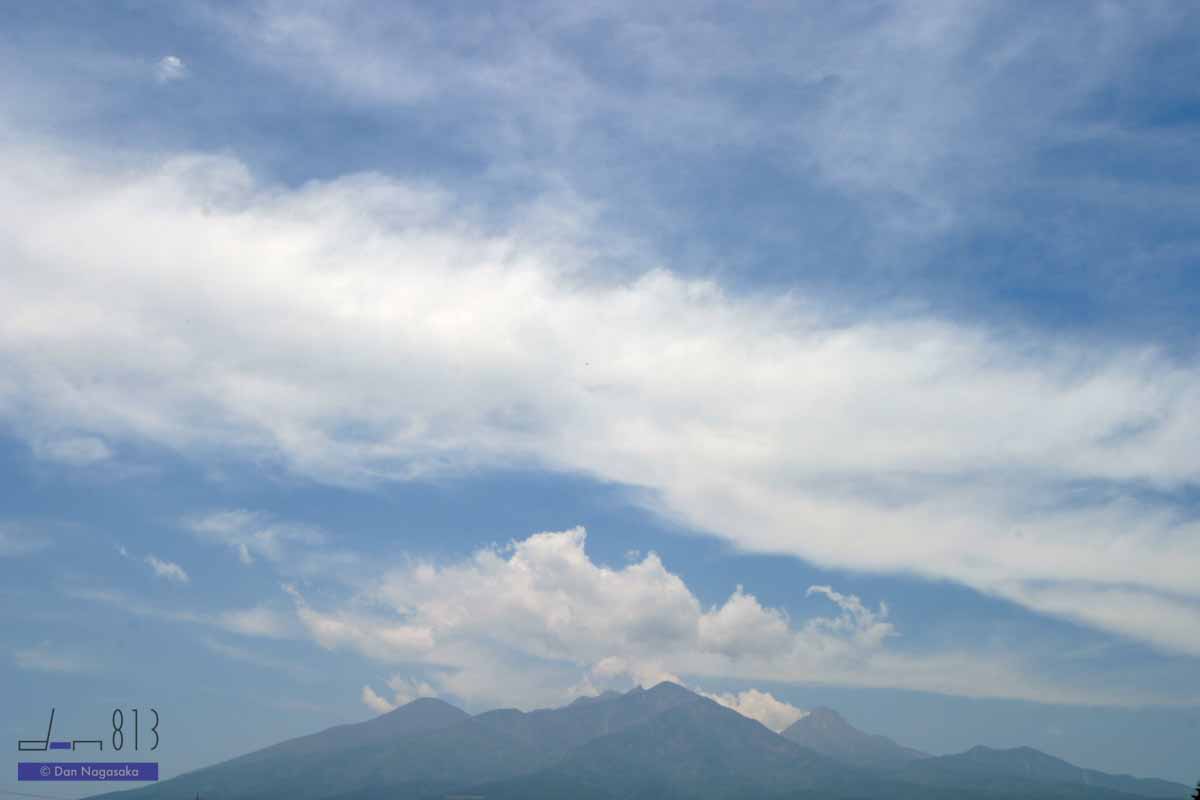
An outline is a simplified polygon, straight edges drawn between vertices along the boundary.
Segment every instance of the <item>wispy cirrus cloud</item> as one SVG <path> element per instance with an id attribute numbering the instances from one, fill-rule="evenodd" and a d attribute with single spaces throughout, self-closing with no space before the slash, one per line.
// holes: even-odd
<path id="1" fill-rule="evenodd" d="M 214 612 L 193 610 L 184 608 L 167 608 L 147 598 L 114 589 L 74 585 L 69 585 L 62 588 L 62 594 L 68 598 L 102 605 L 129 615 L 175 623 L 186 623 L 215 628 L 248 637 L 275 638 L 294 638 L 300 631 L 291 615 L 262 605 Z"/>
<path id="2" fill-rule="evenodd" d="M 71 159 L 43 152 L 2 162 L 8 270 L 21 278 L 4 288 L 15 314 L 3 319 L 4 408 L 32 409 L 39 429 L 93 430 L 100 436 L 148 438 L 200 458 L 214 451 L 267 461 L 313 479 L 358 487 L 518 463 L 646 488 L 645 502 L 660 513 L 754 551 L 800 556 L 820 565 L 946 578 L 1027 606 L 1182 653 L 1196 653 L 1196 640 L 1173 621 L 1197 600 L 1194 567 L 1200 557 L 1196 524 L 1171 494 L 1200 480 L 1194 407 L 1200 400 L 1200 370 L 1143 346 L 1099 349 L 931 318 L 834 324 L 797 297 L 732 296 L 712 281 L 686 279 L 661 268 L 616 284 L 587 279 L 548 228 L 515 229 L 501 237 L 473 229 L 447 195 L 372 175 L 290 190 L 258 186 L 237 161 L 204 157 L 175 158 L 140 174 L 84 172 Z M 315 571 L 351 557 L 318 546 L 324 533 L 232 510 L 190 520 L 194 533 L 230 547 L 244 563 L 261 558 Z M 1138 591 L 1172 612 L 1127 625 L 1085 609 L 1097 595 L 1046 594 L 1031 587 L 1078 581 Z M 53 231 L 65 227 L 95 246 L 67 251 Z M 100 342 L 112 354 L 139 352 L 136 360 L 86 358 Z M 164 233 L 151 248 L 140 234 L 150 223 Z M 96 382 L 97 368 L 125 377 Z"/>
<path id="3" fill-rule="evenodd" d="M 315 545 L 323 542 L 323 535 L 314 528 L 296 525 L 277 525 L 266 515 L 242 510 L 230 510 L 203 515 L 187 520 L 184 524 L 198 536 L 222 543 L 232 548 L 241 562 L 246 565 L 253 564 L 256 556 L 278 562 L 284 559 L 289 545 Z"/>
<path id="4" fill-rule="evenodd" d="M 150 566 L 155 575 L 170 582 L 181 583 L 190 583 L 190 578 L 186 571 L 177 563 L 160 559 L 152 554 L 148 554 L 144 559 L 146 564 Z"/>
<path id="5" fill-rule="evenodd" d="M 219 543 L 230 548 L 242 565 L 251 566 L 260 558 L 290 577 L 338 572 L 349 575 L 357 574 L 362 559 L 359 554 L 334 545 L 329 534 L 317 526 L 281 520 L 269 514 L 241 509 L 228 509 L 187 516 L 180 524 L 201 540 Z"/>
<path id="6" fill-rule="evenodd" d="M 47 642 L 43 642 L 36 646 L 14 650 L 13 661 L 21 669 L 58 673 L 76 673 L 89 671 L 94 667 L 94 661 L 86 656 L 68 647 Z"/>
<path id="7" fill-rule="evenodd" d="M 159 558 L 154 554 L 147 554 L 139 560 L 148 566 L 154 575 L 169 582 L 185 584 L 190 582 L 190 577 L 184 568 L 175 562 Z M 116 548 L 117 552 L 123 559 L 130 560 L 134 558 L 123 544 L 117 543 Z"/>
<path id="8" fill-rule="evenodd" d="M 656 9 L 620 0 L 564 7 L 553 3 L 507 3 L 503 14 L 473 19 L 361 0 L 334 9 L 321 3 L 265 1 L 215 14 L 221 31 L 243 43 L 251 57 L 296 83 L 363 106 L 431 114 L 454 120 L 459 147 L 548 186 L 565 179 L 588 190 L 602 205 L 636 202 L 655 225 L 679 224 L 677 214 L 695 216 L 695 207 L 663 209 L 672 199 L 645 186 L 664 152 L 704 173 L 714 160 L 748 158 L 771 166 L 797 197 L 791 223 L 803 227 L 814 199 L 862 204 L 861 234 L 873 244 L 858 254 L 899 268 L 896 248 L 964 227 L 992 226 L 1003 213 L 995 200 L 1036 175 L 1041 148 L 1129 138 L 1131 130 L 1095 125 L 1086 109 L 1137 65 L 1139 56 L 1188 20 L 1189 11 L 1167 4 L 1140 11 L 1111 6 L 1067 10 L 1042 4 L 879 2 L 867 10 L 836 4 L 761 9 L 729 6 Z M 807 246 L 839 252 L 828 243 L 807 241 Z M 621 175 L 618 193 L 605 171 Z M 620 156 L 630 160 L 630 173 L 621 172 Z M 619 133 L 608 122 L 622 120 Z"/>
<path id="9" fill-rule="evenodd" d="M 297 660 L 280 657 L 248 648 L 242 644 L 233 644 L 206 635 L 199 640 L 206 649 L 226 659 L 273 671 L 289 673 L 301 679 L 310 679 L 313 674 L 312 670 Z"/>

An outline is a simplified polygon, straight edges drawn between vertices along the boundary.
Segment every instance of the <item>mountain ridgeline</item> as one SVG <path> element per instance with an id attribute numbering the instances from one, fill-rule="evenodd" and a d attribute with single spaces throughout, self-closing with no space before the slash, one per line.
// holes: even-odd
<path id="1" fill-rule="evenodd" d="M 1137 798 L 1187 798 L 1190 790 L 1181 784 L 1085 770 L 1030 748 L 999 750 L 977 747 L 957 755 L 935 757 L 856 730 L 830 709 L 816 709 L 781 734 L 676 684 L 663 683 L 651 688 L 582 699 L 562 708 L 523 712 L 508 708 L 472 716 L 440 700 L 420 699 L 372 720 L 297 738 L 150 786 L 100 796 L 125 800 L 161 800 L 199 797 L 209 800 L 436 800 L 467 797 L 488 800 L 571 798 L 578 800 L 754 800 L 887 797 L 902 800 L 1133 800 Z"/>
<path id="2" fill-rule="evenodd" d="M 851 726 L 836 712 L 827 708 L 816 708 L 782 732 L 782 736 L 802 746 L 834 759 L 859 767 L 882 770 L 899 769 L 914 761 L 929 758 L 929 754 L 901 746 L 887 737 L 867 734 Z"/>

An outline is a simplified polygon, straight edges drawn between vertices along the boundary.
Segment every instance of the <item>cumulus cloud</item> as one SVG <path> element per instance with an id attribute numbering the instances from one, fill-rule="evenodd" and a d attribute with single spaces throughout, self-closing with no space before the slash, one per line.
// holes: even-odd
<path id="1" fill-rule="evenodd" d="M 151 554 L 145 557 L 145 563 L 149 565 L 156 576 L 172 582 L 183 583 L 188 583 L 190 578 L 184 569 L 178 564 L 174 562 L 162 560 Z"/>
<path id="2" fill-rule="evenodd" d="M 397 705 L 386 700 L 378 694 L 369 686 L 363 686 L 361 694 L 362 702 L 373 711 L 382 714 L 393 710 Z"/>
<path id="3" fill-rule="evenodd" d="M 806 716 L 808 712 L 776 698 L 772 694 L 755 689 L 750 689 L 741 692 L 733 693 L 716 693 L 700 692 L 705 696 L 750 718 L 755 719 L 776 732 L 782 731 L 800 718 Z"/>
<path id="4" fill-rule="evenodd" d="M 808 625 L 814 628 L 825 628 L 837 632 L 849 632 L 861 644 L 871 646 L 878 645 L 887 637 L 895 634 L 894 626 L 887 622 L 888 610 L 886 603 L 881 602 L 877 611 L 873 612 L 866 608 L 856 595 L 845 595 L 834 590 L 829 586 L 810 586 L 805 593 L 809 596 L 816 594 L 825 596 L 841 609 L 842 613 L 839 617 L 831 619 L 824 618 L 810 621 Z"/>
<path id="5" fill-rule="evenodd" d="M 903 573 L 953 581 L 1053 614 L 1183 653 L 1196 653 L 1196 640 L 1179 625 L 1199 597 L 1200 525 L 1170 502 L 1170 492 L 1200 480 L 1199 371 L 1144 347 L 1094 349 L 927 317 L 829 322 L 801 297 L 732 296 L 716 284 L 655 268 L 627 281 L 601 281 L 588 273 L 569 236 L 546 220 L 516 221 L 504 233 L 485 232 L 459 200 L 425 188 L 365 174 L 293 189 L 261 185 L 234 159 L 197 156 L 178 157 L 132 172 L 82 165 L 52 151 L 11 149 L 0 162 L 0 254 L 8 274 L 0 298 L 13 312 L 0 321 L 0 414 L 26 422 L 22 429 L 83 431 L 107 441 L 145 439 L 192 455 L 250 458 L 320 481 L 360 486 L 518 463 L 640 487 L 649 508 L 748 550 L 798 556 L 827 567 Z M 192 521 L 196 534 L 223 543 L 244 562 L 263 559 L 305 570 L 302 552 L 322 534 L 234 510 Z M 1133 626 L 1087 608 L 1104 592 L 1050 594 L 1037 587 L 1078 581 L 1136 592 L 1166 611 Z M 730 644 L 740 614 L 757 614 L 748 598 L 732 598 L 704 635 L 709 658 L 716 642 L 773 652 L 784 620 L 759 616 L 746 641 Z M 632 641 L 693 635 L 666 612 L 622 633 Z M 688 614 L 689 598 L 646 558 L 632 566 L 664 581 L 663 599 Z M 569 636 L 567 620 L 552 619 L 540 635 L 545 653 L 561 650 Z M 886 627 L 867 625 L 860 637 L 886 636 Z M 868 624 L 859 611 L 842 609 L 852 625 Z M 1091 483 L 1108 487 L 1090 496 L 1076 490 Z"/>
<path id="6" fill-rule="evenodd" d="M 1093 701 L 1096 694 L 1035 679 L 1008 655 L 954 651 L 916 653 L 888 647 L 895 633 L 885 605 L 872 612 L 860 599 L 821 585 L 809 593 L 830 603 L 835 613 L 793 620 L 781 610 L 764 606 L 740 585 L 725 602 L 705 608 L 679 576 L 669 571 L 655 553 L 617 568 L 596 564 L 586 552 L 583 528 L 561 532 L 536 534 L 502 547 L 483 548 L 462 561 L 438 565 L 418 560 L 357 588 L 352 598 L 328 608 L 315 609 L 295 587 L 285 587 L 309 636 L 323 647 L 356 651 L 382 663 L 426 665 L 426 682 L 392 682 L 393 705 L 423 694 L 451 694 L 474 704 L 523 702 L 530 706 L 551 705 L 604 690 L 710 678 L 903 687 L 948 693 L 1077 702 Z M 800 712 L 768 694 L 751 690 L 713 698 L 774 728 L 795 720 Z M 363 691 L 364 702 L 375 709 L 379 693 Z"/>
<path id="7" fill-rule="evenodd" d="M 157 82 L 162 83 L 168 83 L 180 80 L 188 76 L 188 68 L 185 62 L 179 57 L 175 55 L 166 55 L 156 63 L 154 69 L 154 75 Z"/>
<path id="8" fill-rule="evenodd" d="M 312 609 L 299 591 L 294 586 L 284 586 L 286 592 L 293 597 L 298 618 L 312 638 L 324 647 L 331 649 L 348 646 L 374 658 L 387 661 L 407 661 L 434 650 L 434 632 L 427 625 L 398 623 L 383 616 L 370 617 L 359 615 L 320 612 Z"/>

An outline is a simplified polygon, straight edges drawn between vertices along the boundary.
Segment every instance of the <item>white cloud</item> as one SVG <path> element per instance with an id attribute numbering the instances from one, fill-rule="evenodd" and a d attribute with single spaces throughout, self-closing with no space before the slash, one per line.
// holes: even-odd
<path id="1" fill-rule="evenodd" d="M 173 55 L 166 55 L 156 63 L 154 69 L 154 75 L 157 82 L 162 83 L 167 83 L 180 80 L 188 76 L 189 72 L 187 65 L 180 57 Z"/>
<path id="2" fill-rule="evenodd" d="M 1006 585 L 998 589 L 1000 595 L 1090 626 L 1120 632 L 1131 638 L 1144 640 L 1166 653 L 1181 652 L 1200 657 L 1200 601 L 1194 598 L 1171 596 L 1166 597 L 1150 592 L 1078 582 L 1052 585 Z"/>
<path id="3" fill-rule="evenodd" d="M 365 685 L 362 689 L 361 698 L 364 704 L 374 711 L 384 713 L 423 697 L 435 697 L 439 694 L 436 689 L 428 683 L 423 681 L 407 678 L 401 675 L 393 675 L 388 681 L 388 686 L 392 693 L 392 699 L 388 700 L 376 693 L 372 687 Z"/>
<path id="4" fill-rule="evenodd" d="M 629 686 L 651 687 L 663 682 L 670 682 L 683 685 L 684 681 L 681 677 L 664 669 L 660 660 L 656 658 L 639 658 L 631 660 L 621 656 L 607 656 L 593 664 L 577 690 L 582 695 L 595 695 L 602 689 L 625 688 Z"/>
<path id="5" fill-rule="evenodd" d="M 160 577 L 172 582 L 183 583 L 188 583 L 190 578 L 184 569 L 178 564 L 174 562 L 162 560 L 151 554 L 145 557 L 145 563 L 149 565 L 156 576 Z"/>
<path id="6" fill-rule="evenodd" d="M 333 561 L 345 561 L 349 556 L 324 549 L 327 539 L 323 532 L 312 526 L 280 523 L 265 514 L 240 510 L 226 510 L 197 516 L 184 521 L 184 525 L 200 538 L 224 544 L 231 549 L 243 565 L 253 565 L 257 556 L 300 573 L 310 572 Z"/>
<path id="7" fill-rule="evenodd" d="M 808 712 L 778 699 L 769 693 L 754 689 L 749 689 L 738 693 L 716 693 L 700 692 L 705 696 L 750 718 L 757 720 L 769 728 L 777 732 L 782 731 L 800 718 L 806 716 Z"/>
<path id="8" fill-rule="evenodd" d="M 190 577 L 183 567 L 174 562 L 161 559 L 153 554 L 148 554 L 141 560 L 150 567 L 155 576 L 162 578 L 170 582 L 183 583 L 190 583 Z M 131 554 L 123 544 L 116 544 L 116 550 L 123 559 L 132 559 Z"/>
<path id="9" fill-rule="evenodd" d="M 771 609 L 763 608 L 754 596 L 745 594 L 740 584 L 734 593 L 721 608 L 700 617 L 699 636 L 703 646 L 733 656 L 744 654 L 768 655 L 785 651 L 790 644 L 791 633 L 787 614 Z"/>
<path id="10" fill-rule="evenodd" d="M 843 615 L 833 619 L 822 619 L 810 621 L 809 626 L 813 628 L 826 628 L 835 632 L 851 632 L 856 640 L 862 644 L 870 646 L 878 646 L 888 636 L 895 635 L 894 627 L 885 621 L 889 611 L 885 603 L 881 603 L 877 612 L 873 612 L 866 608 L 856 595 L 845 595 L 835 591 L 829 586 L 810 586 L 805 593 L 809 596 L 818 594 L 826 597 L 842 609 Z"/>
<path id="11" fill-rule="evenodd" d="M 1028 166 L 1031 152 L 1058 136 L 1096 138 L 1096 125 L 1068 123 L 1081 102 L 1128 67 L 1131 58 L 1179 21 L 1179 10 L 1164 6 L 1138 13 L 1116 6 L 1010 13 L 1004 4 L 881 1 L 867 18 L 852 7 L 771 7 L 772 26 L 787 36 L 763 35 L 760 13 L 732 8 L 670 10 L 622 1 L 585 4 L 530 3 L 520 12 L 470 25 L 409 9 L 351 13 L 319 3 L 270 3 L 224 13 L 224 32 L 243 42 L 246 52 L 298 82 L 362 103 L 402 109 L 435 105 L 440 97 L 487 111 L 479 128 L 464 119 L 461 137 L 493 158 L 558 175 L 610 169 L 611 158 L 629 153 L 577 147 L 598 118 L 623 118 L 629 140 L 677 156 L 753 150 L 796 184 L 811 175 L 868 206 L 877 229 L 858 232 L 894 245 L 898 234 L 942 232 L 971 211 L 991 208 L 988 192 Z M 637 74 L 636 88 L 581 64 L 576 42 L 605 30 L 605 46 L 624 66 L 619 75 Z M 781 100 L 761 105 L 745 101 L 765 88 Z M 382 12 L 400 16 L 394 25 L 377 24 Z M 481 26 L 492 46 L 480 53 Z M 1050 70 L 1062 80 L 1038 80 Z"/>
<path id="12" fill-rule="evenodd" d="M 295 602 L 297 616 L 311 637 L 321 645 L 329 649 L 349 646 L 373 658 L 388 661 L 408 661 L 433 650 L 435 645 L 433 632 L 428 626 L 397 623 L 382 616 L 373 617 L 320 612 L 313 610 L 295 586 L 284 586 Z"/>
<path id="13" fill-rule="evenodd" d="M 388 681 L 388 686 L 392 690 L 394 699 L 397 705 L 402 705 L 423 697 L 435 697 L 437 693 L 433 686 L 426 682 L 408 678 L 400 675 L 393 675 Z"/>
<path id="14" fill-rule="evenodd" d="M 363 686 L 361 694 L 362 702 L 373 711 L 382 714 L 395 709 L 396 705 L 386 700 L 375 692 L 370 686 Z"/>
<path id="15" fill-rule="evenodd" d="M 724 603 L 705 609 L 688 587 L 652 553 L 618 569 L 595 564 L 585 552 L 585 532 L 579 528 L 564 532 L 535 534 L 502 548 L 485 548 L 465 560 L 444 565 L 416 562 L 358 586 L 352 599 L 329 609 L 317 610 L 293 587 L 286 587 L 310 636 L 325 648 L 354 650 L 382 663 L 425 664 L 428 683 L 391 683 L 396 703 L 427 693 L 455 695 L 473 705 L 522 702 L 530 706 L 552 705 L 600 690 L 691 679 L 759 680 L 905 688 L 976 696 L 1017 697 L 1058 702 L 1128 702 L 1128 688 L 1064 686 L 1039 678 L 1010 652 L 954 650 L 915 652 L 892 646 L 895 631 L 884 605 L 872 612 L 858 597 L 815 586 L 809 594 L 830 602 L 837 612 L 793 621 L 739 586 Z M 775 728 L 800 712 L 764 693 L 750 691 L 720 695 L 720 701 Z M 369 706 L 378 695 L 363 693 Z"/>
<path id="16" fill-rule="evenodd" d="M 518 463 L 644 488 L 646 502 L 660 513 L 754 551 L 794 555 L 827 567 L 904 573 L 949 580 L 1173 651 L 1196 653 L 1196 639 L 1181 625 L 1199 597 L 1200 523 L 1130 486 L 1174 490 L 1200 482 L 1199 370 L 1145 348 L 1095 349 L 927 318 L 829 323 L 800 297 L 733 296 L 711 281 L 688 280 L 661 268 L 621 283 L 594 279 L 562 230 L 543 219 L 516 223 L 502 235 L 481 233 L 468 210 L 447 195 L 365 174 L 291 190 L 257 184 L 235 160 L 188 155 L 129 173 L 76 162 L 47 150 L 10 148 L 0 164 L 0 260 L 11 279 L 0 285 L 0 302 L 16 311 L 0 319 L 0 414 L 31 430 L 78 430 L 110 441 L 144 439 L 202 458 L 215 455 L 273 462 L 310 479 L 359 486 Z M 228 545 L 243 561 L 264 558 L 299 573 L 328 568 L 320 533 L 234 510 L 192 521 L 197 534 Z M 1114 588 L 1137 593 L 1163 612 L 1129 624 L 1089 608 Z M 629 637 L 682 633 L 666 611 Z M 774 647 L 780 621 L 761 618 L 749 646 Z M 541 635 L 546 653 L 562 647 L 567 621 L 551 619 Z M 1082 581 L 1098 591 L 1048 593 L 1037 588 Z M 1071 489 L 1091 481 L 1111 488 L 1091 498 Z M 730 619 L 753 609 L 743 597 L 725 611 Z M 732 628 L 714 617 L 712 635 L 729 639 Z M 689 603 L 687 591 L 664 591 L 667 602 Z M 653 573 L 653 558 L 633 566 Z"/>

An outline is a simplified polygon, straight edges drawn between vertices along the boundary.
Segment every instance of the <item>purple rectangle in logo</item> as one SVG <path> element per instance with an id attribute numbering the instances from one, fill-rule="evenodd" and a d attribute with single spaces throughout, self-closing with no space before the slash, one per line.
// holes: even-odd
<path id="1" fill-rule="evenodd" d="M 158 762 L 18 762 L 18 781 L 158 781 Z"/>

